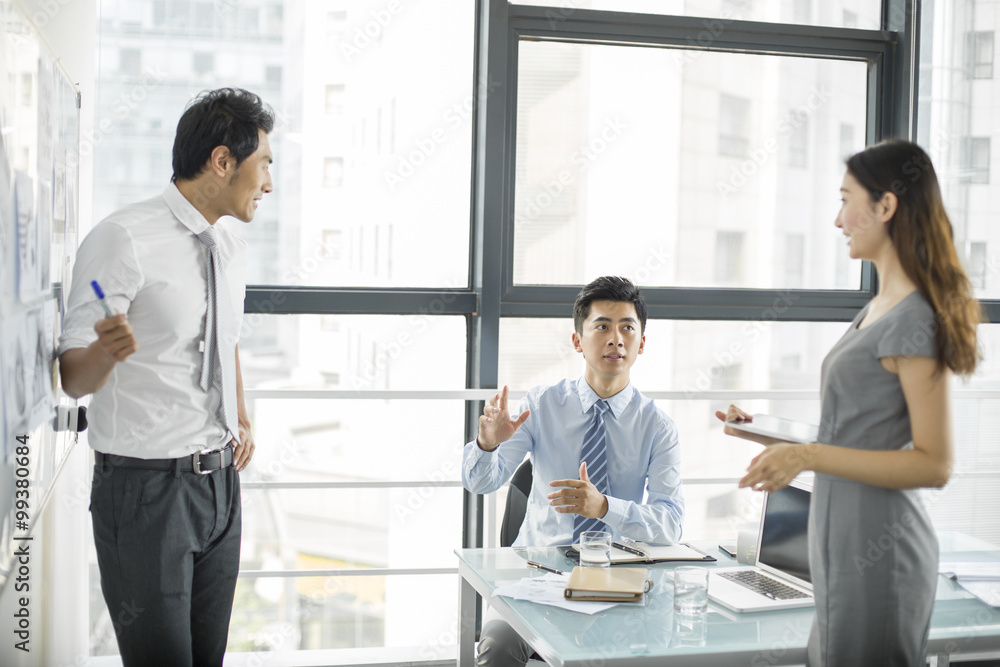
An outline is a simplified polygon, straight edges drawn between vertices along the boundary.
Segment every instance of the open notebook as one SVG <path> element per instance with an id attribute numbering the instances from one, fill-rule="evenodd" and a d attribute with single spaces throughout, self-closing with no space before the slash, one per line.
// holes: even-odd
<path id="1" fill-rule="evenodd" d="M 667 546 L 654 546 L 640 542 L 616 543 L 612 547 L 610 556 L 612 564 L 624 564 L 691 561 L 704 562 L 716 561 L 714 557 L 699 550 L 687 544 L 678 544 Z M 579 561 L 579 545 L 575 544 L 569 547 L 562 547 L 561 550 L 572 560 Z"/>

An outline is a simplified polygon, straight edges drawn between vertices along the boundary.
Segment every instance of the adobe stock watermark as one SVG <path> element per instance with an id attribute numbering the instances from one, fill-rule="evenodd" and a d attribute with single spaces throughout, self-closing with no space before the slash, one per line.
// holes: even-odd
<path id="1" fill-rule="evenodd" d="M 745 355 L 762 334 L 770 329 L 777 320 L 779 315 L 783 313 L 796 302 L 797 298 L 791 291 L 784 290 L 773 300 L 772 305 L 763 311 L 760 317 L 745 324 L 741 331 L 741 339 L 735 341 L 725 350 L 713 352 L 712 357 L 714 361 L 707 370 L 703 369 L 699 371 L 693 385 L 688 383 L 683 389 L 686 399 L 694 398 L 697 393 L 711 389 L 713 382 L 721 377 L 727 368 Z"/>
<path id="2" fill-rule="evenodd" d="M 546 9 L 545 14 L 550 29 L 555 29 L 562 23 L 575 14 L 578 9 L 585 7 L 588 3 L 581 0 L 563 0 L 556 6 L 552 6 Z M 548 3 L 547 4 L 553 5 L 556 3 Z"/>
<path id="3" fill-rule="evenodd" d="M 797 618 L 794 622 L 786 621 L 784 625 L 784 631 L 779 639 L 771 647 L 756 654 L 751 658 L 750 665 L 754 667 L 769 667 L 782 661 L 790 648 L 803 645 L 807 642 L 811 629 L 811 619 L 805 619 Z"/>
<path id="4" fill-rule="evenodd" d="M 383 179 L 390 192 L 393 192 L 408 179 L 414 175 L 456 132 L 470 121 L 475 105 L 474 96 L 470 94 L 462 100 L 451 105 L 444 111 L 441 123 L 428 132 L 424 136 L 413 141 L 413 148 L 404 155 L 398 157 L 396 168 L 383 172 Z M 480 100 L 485 99 L 495 91 L 501 84 L 494 81 L 490 81 L 480 86 Z"/>
<path id="5" fill-rule="evenodd" d="M 561 197 L 565 189 L 576 181 L 579 175 L 587 171 L 623 134 L 629 126 L 620 116 L 605 120 L 599 131 L 577 147 L 567 163 L 555 173 L 553 177 L 543 186 L 542 191 L 532 197 L 515 212 L 515 225 L 525 225 L 537 219 Z"/>
<path id="6" fill-rule="evenodd" d="M 729 22 L 742 19 L 742 12 L 729 7 L 726 7 L 719 18 L 707 18 L 700 21 L 705 28 L 692 37 L 688 37 L 686 41 L 691 50 L 674 50 L 673 57 L 675 65 L 680 66 L 694 62 L 714 44 L 718 41 L 725 31 Z M 751 5 L 751 0 L 729 0 L 739 9 Z"/>
<path id="7" fill-rule="evenodd" d="M 426 475 L 426 480 L 436 485 L 411 487 L 404 502 L 395 504 L 393 512 L 398 522 L 403 523 L 418 513 L 429 500 L 437 494 L 441 484 L 460 478 L 460 467 L 459 463 L 464 447 L 463 443 L 457 443 L 450 448 L 450 457 L 437 468 Z"/>
<path id="8" fill-rule="evenodd" d="M 867 549 L 863 555 L 855 554 L 852 560 L 860 575 L 864 576 L 866 570 L 872 567 L 894 548 L 907 529 L 913 526 L 916 520 L 912 512 L 904 512 L 898 521 L 883 523 L 883 531 L 874 539 L 867 539 Z"/>
<path id="9" fill-rule="evenodd" d="M 79 149 L 69 151 L 66 157 L 67 163 L 70 167 L 79 166 L 81 158 L 89 157 L 104 140 L 115 131 L 118 125 L 129 116 L 143 103 L 148 99 L 151 91 L 160 86 L 166 81 L 167 73 L 159 69 L 146 69 L 142 81 L 114 99 L 111 104 L 111 113 L 100 118 L 95 125 L 95 130 L 85 128 L 81 130 Z"/>
<path id="10" fill-rule="evenodd" d="M 447 310 L 447 306 L 454 302 L 457 297 L 453 294 L 445 293 L 431 301 L 430 305 L 419 308 L 416 317 L 412 320 L 407 328 L 399 332 L 388 342 L 378 344 L 378 349 L 373 360 L 366 361 L 360 373 L 352 376 L 351 381 L 353 390 L 370 389 L 382 375 L 387 371 L 391 362 L 399 357 L 404 351 L 412 346 L 416 340 L 430 327 L 430 317 L 443 314 Z M 448 280 L 448 288 L 456 287 L 454 281 Z"/>
<path id="11" fill-rule="evenodd" d="M 728 178 L 716 181 L 716 189 L 724 201 L 754 178 L 758 173 L 778 151 L 782 144 L 780 138 L 790 137 L 807 122 L 810 116 L 825 105 L 832 97 L 832 91 L 820 85 L 810 87 L 808 95 L 804 103 L 793 109 L 781 117 L 776 124 L 776 136 L 770 136 L 759 146 L 751 150 L 747 158 L 737 165 L 733 167 Z"/>
<path id="12" fill-rule="evenodd" d="M 403 3 L 399 0 L 389 0 L 384 8 L 371 11 L 362 25 L 355 26 L 349 41 L 345 41 L 340 44 L 340 50 L 346 62 L 349 63 L 358 56 L 373 43 L 381 40 L 384 33 L 395 19 L 403 11 Z"/>

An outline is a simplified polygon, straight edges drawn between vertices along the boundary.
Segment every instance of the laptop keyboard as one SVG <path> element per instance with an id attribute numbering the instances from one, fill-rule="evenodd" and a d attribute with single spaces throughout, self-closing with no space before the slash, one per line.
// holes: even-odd
<path id="1" fill-rule="evenodd" d="M 732 572 L 719 573 L 719 575 L 757 592 L 769 598 L 777 600 L 784 600 L 808 598 L 810 595 L 779 582 L 772 578 L 752 570 L 741 570 Z"/>

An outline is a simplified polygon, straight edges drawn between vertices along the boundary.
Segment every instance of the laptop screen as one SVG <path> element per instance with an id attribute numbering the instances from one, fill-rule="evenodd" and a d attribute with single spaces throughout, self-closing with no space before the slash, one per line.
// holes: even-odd
<path id="1" fill-rule="evenodd" d="M 762 564 L 794 576 L 811 583 L 809 564 L 807 532 L 809 508 L 811 492 L 794 486 L 788 486 L 776 492 L 768 493 L 761 529 L 761 536 L 758 557 L 758 564 Z"/>

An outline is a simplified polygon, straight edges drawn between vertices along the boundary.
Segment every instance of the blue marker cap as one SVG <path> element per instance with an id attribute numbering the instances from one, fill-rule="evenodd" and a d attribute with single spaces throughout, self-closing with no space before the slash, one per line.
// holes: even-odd
<path id="1" fill-rule="evenodd" d="M 97 297 L 100 304 L 105 314 L 109 318 L 114 317 L 114 314 L 110 309 L 105 300 L 105 295 L 97 280 L 92 280 L 90 284 Z"/>

